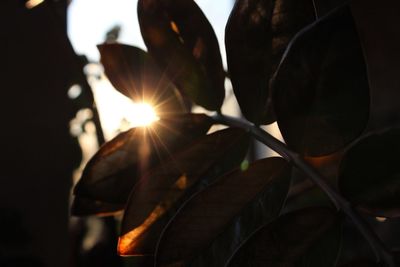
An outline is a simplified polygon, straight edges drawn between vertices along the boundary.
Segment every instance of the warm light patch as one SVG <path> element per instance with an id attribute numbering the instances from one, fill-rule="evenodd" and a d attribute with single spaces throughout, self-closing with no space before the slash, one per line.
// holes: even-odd
<path id="1" fill-rule="evenodd" d="M 187 177 L 185 174 L 183 175 L 176 181 L 175 186 L 180 190 L 185 190 L 187 186 L 188 180 L 187 182 Z"/>
<path id="2" fill-rule="evenodd" d="M 136 126 L 147 126 L 151 124 L 159 119 L 151 105 L 144 103 L 134 103 L 131 108 L 133 112 L 127 114 L 126 118 L 131 125 Z"/>
<path id="3" fill-rule="evenodd" d="M 131 254 L 135 255 L 134 250 L 140 241 L 138 238 L 141 235 L 160 217 L 165 213 L 166 209 L 160 205 L 158 205 L 142 224 L 131 231 L 125 234 L 119 238 L 118 247 L 118 251 L 120 255 L 131 255 Z"/>
<path id="4" fill-rule="evenodd" d="M 119 238 L 118 251 L 120 255 L 141 255 L 139 254 L 135 254 L 135 250 L 138 245 L 143 241 L 140 237 L 143 233 L 149 229 L 151 225 L 155 223 L 171 206 L 181 197 L 184 191 L 188 186 L 189 181 L 186 174 L 182 174 L 177 180 L 174 185 L 172 190 L 165 193 L 164 200 L 159 203 L 153 210 L 143 223 L 124 235 Z M 173 190 L 176 188 L 177 190 Z"/>
<path id="5" fill-rule="evenodd" d="M 44 2 L 44 0 L 30 0 L 26 2 L 25 5 L 25 6 L 27 9 L 31 9 L 35 7 Z"/>
<path id="6" fill-rule="evenodd" d="M 172 29 L 175 33 L 180 34 L 179 29 L 175 22 L 173 21 L 171 21 L 170 24 Z"/>
<path id="7" fill-rule="evenodd" d="M 135 103 L 130 99 L 116 91 L 109 82 L 109 81 L 104 78 L 91 83 L 94 93 L 97 106 L 99 111 L 104 133 L 107 140 L 109 140 L 115 136 L 118 132 L 127 130 L 133 127 L 144 126 L 148 126 L 153 122 L 159 119 L 151 105 L 143 103 Z"/>
<path id="8" fill-rule="evenodd" d="M 385 222 L 387 219 L 388 218 L 382 217 L 376 217 L 376 220 L 379 222 Z"/>

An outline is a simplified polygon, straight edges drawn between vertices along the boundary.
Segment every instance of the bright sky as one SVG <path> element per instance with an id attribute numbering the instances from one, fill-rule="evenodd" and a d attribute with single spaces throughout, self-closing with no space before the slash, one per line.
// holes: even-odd
<path id="1" fill-rule="evenodd" d="M 120 25 L 122 29 L 120 37 L 120 42 L 137 46 L 143 48 L 145 47 L 141 37 L 138 23 L 136 10 L 137 0 L 73 0 L 69 7 L 68 20 L 68 34 L 74 48 L 78 54 L 85 54 L 90 60 L 98 61 L 99 55 L 95 45 L 103 42 L 105 34 L 109 29 L 116 25 Z M 232 7 L 233 0 L 196 0 L 197 4 L 201 7 L 213 26 L 219 40 L 222 55 L 225 62 L 224 43 L 223 38 L 225 25 Z"/>
<path id="2" fill-rule="evenodd" d="M 120 25 L 122 29 L 119 40 L 122 43 L 138 46 L 145 49 L 140 33 L 136 10 L 137 0 L 73 0 L 69 7 L 68 18 L 68 34 L 72 44 L 77 54 L 84 54 L 92 61 L 99 62 L 99 55 L 96 45 L 104 42 L 106 32 L 116 25 Z M 134 104 L 127 98 L 116 92 L 105 78 L 100 80 L 94 80 L 91 84 L 102 123 L 104 133 L 107 139 L 112 138 L 121 128 L 121 122 L 128 121 L 128 127 L 145 124 L 147 119 L 152 120 L 154 114 L 146 112 L 146 107 Z M 225 25 L 232 7 L 233 0 L 198 0 L 196 1 L 208 18 L 213 26 L 219 40 L 223 60 L 225 61 L 224 34 Z"/>

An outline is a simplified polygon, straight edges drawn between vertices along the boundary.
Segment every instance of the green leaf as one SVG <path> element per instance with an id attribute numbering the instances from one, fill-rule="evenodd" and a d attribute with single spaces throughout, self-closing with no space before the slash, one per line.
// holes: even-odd
<path id="1" fill-rule="evenodd" d="M 237 147 L 241 147 L 240 143 L 248 144 L 248 136 L 246 132 L 240 129 L 231 128 L 213 133 L 195 141 L 191 145 L 175 154 L 171 160 L 159 165 L 146 175 L 142 177 L 140 181 L 133 190 L 127 203 L 123 220 L 121 234 L 119 242 L 118 251 L 120 255 L 153 255 L 156 248 L 156 244 L 162 230 L 178 207 L 175 207 L 192 192 L 193 185 L 201 187 L 203 183 L 211 183 L 212 181 L 204 181 L 204 178 L 208 177 L 210 171 L 214 172 L 214 166 L 218 166 L 222 159 L 226 157 L 231 157 Z M 239 157 L 244 158 L 243 152 Z"/>
<path id="2" fill-rule="evenodd" d="M 249 120 L 257 124 L 262 123 L 271 123 L 275 121 L 275 118 L 272 107 L 269 82 L 279 63 L 288 43 L 295 34 L 301 29 L 315 20 L 315 16 L 313 4 L 312 0 L 299 0 L 295 1 L 283 0 L 237 0 L 229 19 L 226 29 L 225 37 L 228 67 L 233 87 L 234 92 L 244 116 Z"/>
<path id="3" fill-rule="evenodd" d="M 308 208 L 283 215 L 276 220 L 262 227 L 253 233 L 253 234 L 237 251 L 230 260 L 227 266 L 231 267 L 236 266 L 295 266 L 295 264 L 313 245 L 323 235 L 335 224 L 336 218 L 335 214 L 332 210 L 325 208 Z"/>
<path id="4" fill-rule="evenodd" d="M 290 148 L 305 156 L 320 156 L 329 154 L 344 147 L 360 135 L 365 127 L 369 113 L 369 88 L 365 62 L 349 6 L 342 6 L 301 31 L 292 41 L 287 50 L 278 69 L 273 82 L 274 94 L 274 105 L 278 124 L 284 138 Z"/>
<path id="5" fill-rule="evenodd" d="M 75 216 L 87 216 L 92 215 L 105 216 L 114 215 L 123 211 L 125 205 L 123 204 L 108 203 L 101 201 L 83 197 L 75 196 L 73 200 L 73 203 L 71 207 L 71 214 Z"/>
<path id="6" fill-rule="evenodd" d="M 170 117 L 165 117 L 154 123 L 148 127 L 137 127 L 120 134 L 110 141 L 103 145 L 100 149 L 91 159 L 86 166 L 83 172 L 82 177 L 76 186 L 74 191 L 75 195 L 109 203 L 124 204 L 128 198 L 130 192 L 140 176 L 146 171 L 150 169 L 161 161 L 168 159 L 173 156 L 173 152 L 180 148 L 184 147 L 194 140 L 206 134 L 212 123 L 211 119 L 205 115 L 201 114 L 183 114 Z"/>
<path id="7" fill-rule="evenodd" d="M 185 111 L 182 97 L 168 78 L 162 72 L 150 56 L 144 51 L 136 47 L 115 43 L 103 44 L 98 46 L 101 56 L 101 62 L 103 65 L 107 76 L 114 87 L 120 92 L 126 96 L 137 102 L 144 102 L 152 106 L 158 115 Z"/>
<path id="8" fill-rule="evenodd" d="M 217 253 L 209 258 L 211 262 L 203 262 L 202 266 L 223 266 L 229 256 L 250 231 L 251 226 L 253 231 L 264 222 L 278 216 L 280 210 L 286 197 L 290 182 L 290 166 L 281 158 L 269 158 L 252 163 L 247 170 L 238 169 L 227 174 L 205 189 L 189 199 L 165 228 L 158 244 L 156 258 L 157 262 L 156 266 L 182 263 L 185 267 L 192 258 L 201 251 L 210 246 L 211 242 L 215 239 L 231 224 L 236 230 L 228 231 L 224 240 L 220 240 L 227 246 L 220 246 L 216 249 L 210 249 Z M 237 218 L 233 226 L 232 221 L 235 217 Z M 227 244 L 226 240 L 232 242 Z"/>
<path id="9" fill-rule="evenodd" d="M 371 134 L 363 138 L 349 148 L 341 162 L 339 176 L 339 187 L 342 194 L 355 205 L 361 209 L 375 216 L 390 217 L 400 217 L 400 172 L 399 168 L 400 164 L 400 128 L 394 128 L 380 133 Z"/>
<path id="10" fill-rule="evenodd" d="M 161 67 L 163 72 L 174 82 L 178 89 L 192 99 L 195 103 L 204 107 L 210 110 L 219 110 L 222 104 L 224 97 L 224 79 L 225 79 L 219 47 L 215 34 L 210 24 L 200 9 L 194 1 L 190 0 L 164 0 L 160 1 L 148 0 L 138 0 L 138 17 L 143 38 L 150 53 Z"/>

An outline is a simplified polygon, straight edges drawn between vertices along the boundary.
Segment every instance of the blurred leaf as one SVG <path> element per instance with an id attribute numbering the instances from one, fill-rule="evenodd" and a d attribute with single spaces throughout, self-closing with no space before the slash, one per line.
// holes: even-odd
<path id="1" fill-rule="evenodd" d="M 131 190 L 138 179 L 144 172 L 166 158 L 173 157 L 169 155 L 179 148 L 183 147 L 199 137 L 205 135 L 212 124 L 211 119 L 205 115 L 201 114 L 184 114 L 171 117 L 165 117 L 154 123 L 149 127 L 137 127 L 120 134 L 110 141 L 103 145 L 97 153 L 93 156 L 84 169 L 82 177 L 76 186 L 74 191 L 75 195 L 109 203 L 120 204 L 125 204 Z"/>
<path id="2" fill-rule="evenodd" d="M 309 249 L 305 255 L 303 255 L 296 265 L 296 267 L 332 267 L 336 266 L 340 252 L 341 248 L 342 238 L 342 223 L 336 223 L 333 227 L 328 230 L 325 234 L 323 234 L 319 240 L 315 242 L 313 246 Z"/>
<path id="3" fill-rule="evenodd" d="M 360 140 L 350 148 L 344 156 L 340 166 L 339 185 L 342 194 L 354 204 L 362 209 L 375 216 L 390 217 L 400 217 L 400 172 L 399 168 L 400 164 L 400 128 L 394 128 L 383 132 L 369 135 Z"/>
<path id="4" fill-rule="evenodd" d="M 244 240 L 250 232 L 245 228 L 258 222 L 258 226 L 273 218 L 277 217 L 285 199 L 290 182 L 290 166 L 281 158 L 269 158 L 252 163 L 247 170 L 238 169 L 227 174 L 211 185 L 188 200 L 164 230 L 159 242 L 156 256 L 157 266 L 179 262 L 185 266 L 194 256 L 204 249 L 223 232 L 236 216 L 247 214 L 242 209 L 249 209 L 253 211 L 245 216 L 240 216 L 233 235 L 229 232 L 230 236 L 225 239 L 233 242 L 228 245 L 229 251 L 222 253 L 226 248 L 217 249 L 217 254 L 210 258 L 212 263 L 203 264 L 203 266 L 223 266 L 228 258 L 221 255 L 229 256 L 239 244 L 240 240 Z M 259 204 L 262 203 L 261 209 L 252 208 L 252 202 Z M 283 182 L 284 186 L 278 186 Z"/>
<path id="5" fill-rule="evenodd" d="M 164 114 L 180 112 L 184 111 L 184 107 L 183 100 L 179 93 L 171 82 L 161 71 L 151 57 L 144 51 L 136 47 L 115 43 L 97 45 L 101 55 L 101 62 L 103 65 L 107 76 L 114 87 L 120 92 L 126 96 L 137 102 L 144 102 L 153 106 L 157 114 Z"/>
<path id="6" fill-rule="evenodd" d="M 242 112 L 247 119 L 255 123 L 272 123 L 275 119 L 271 103 L 270 88 L 269 82 L 279 63 L 288 43 L 295 34 L 301 29 L 315 20 L 315 16 L 313 4 L 311 0 L 299 0 L 295 1 L 283 0 L 237 0 L 229 19 L 226 29 L 226 39 L 227 59 L 229 71 L 234 91 Z"/>
<path id="7" fill-rule="evenodd" d="M 207 173 L 225 157 L 232 157 L 232 148 L 236 148 L 241 142 L 248 143 L 248 136 L 245 131 L 238 129 L 231 128 L 216 132 L 197 140 L 186 148 L 175 154 L 171 160 L 159 166 L 143 177 L 133 190 L 128 201 L 122 223 L 122 227 L 118 250 L 121 255 L 150 255 L 154 254 L 157 241 L 163 229 L 173 212 L 176 205 L 194 184 L 204 181 L 200 180 L 207 177 Z"/>
<path id="8" fill-rule="evenodd" d="M 240 247 L 230 260 L 227 266 L 286 266 L 295 266 L 295 263 L 311 248 L 313 244 L 333 226 L 336 220 L 335 214 L 332 210 L 325 208 L 308 208 L 283 215 L 276 220 L 266 225 L 254 232 L 252 236 Z"/>
<path id="9" fill-rule="evenodd" d="M 274 105 L 279 127 L 288 146 L 303 155 L 310 156 L 320 156 L 329 154 L 342 148 L 359 136 L 363 130 L 368 119 L 369 109 L 369 90 L 367 73 L 362 51 L 349 7 L 344 5 L 317 21 L 300 32 L 291 42 L 279 67 L 273 82 L 274 94 Z"/>
<path id="10" fill-rule="evenodd" d="M 91 215 L 106 216 L 115 215 L 115 214 L 123 211 L 125 204 L 106 203 L 106 202 L 78 196 L 75 196 L 71 208 L 71 214 L 75 216 L 87 216 Z"/>
<path id="11" fill-rule="evenodd" d="M 163 72 L 174 82 L 179 89 L 192 99 L 195 103 L 204 107 L 210 110 L 219 110 L 222 104 L 224 97 L 224 79 L 225 79 L 219 47 L 215 34 L 210 24 L 196 3 L 192 0 L 164 0 L 160 1 L 148 0 L 138 0 L 138 15 L 142 36 L 150 53 L 161 67 Z"/>
<path id="12" fill-rule="evenodd" d="M 383 265 L 372 261 L 370 260 L 354 260 L 356 261 L 352 261 L 346 264 L 340 265 L 340 267 L 383 267 Z"/>

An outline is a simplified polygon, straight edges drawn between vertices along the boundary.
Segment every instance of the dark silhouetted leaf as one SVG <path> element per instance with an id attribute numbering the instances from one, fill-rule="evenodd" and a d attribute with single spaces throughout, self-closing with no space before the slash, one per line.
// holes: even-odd
<path id="1" fill-rule="evenodd" d="M 374 262 L 370 260 L 354 260 L 356 261 L 352 261 L 343 265 L 340 265 L 340 267 L 384 267 L 384 265 Z"/>
<path id="2" fill-rule="evenodd" d="M 215 34 L 210 24 L 196 3 L 192 0 L 162 0 L 158 1 L 150 0 L 138 0 L 138 15 L 142 36 L 150 53 L 162 68 L 162 69 L 181 91 L 191 98 L 195 103 L 204 107 L 210 110 L 217 110 L 221 107 L 224 97 L 224 79 L 225 79 L 219 47 Z"/>
<path id="3" fill-rule="evenodd" d="M 368 119 L 369 109 L 369 89 L 366 68 L 361 48 L 351 13 L 348 6 L 342 6 L 301 31 L 292 41 L 287 50 L 279 67 L 273 82 L 274 94 L 274 105 L 279 127 L 285 140 L 289 147 L 306 156 L 319 156 L 329 154 L 342 148 L 359 136 L 363 130 Z"/>
<path id="4" fill-rule="evenodd" d="M 400 1 L 393 1 L 383 2 L 378 5 L 375 1 L 369 0 L 361 1 L 350 1 L 351 10 L 358 30 L 367 64 L 369 82 L 371 87 L 370 92 L 371 103 L 370 104 L 370 116 L 368 124 L 368 130 L 377 130 L 389 127 L 400 126 L 400 92 L 398 83 L 400 70 L 399 66 L 400 58 L 399 48 L 400 46 L 400 35 L 399 28 L 393 25 L 400 25 Z"/>
<path id="5" fill-rule="evenodd" d="M 368 212 L 376 216 L 391 217 L 399 217 L 400 215 L 400 149 L 400 128 L 394 128 L 389 130 L 364 137 L 355 144 L 348 150 L 343 159 L 340 166 L 339 181 L 339 186 L 343 195 L 355 205 Z"/>
<path id="6" fill-rule="evenodd" d="M 73 200 L 73 203 L 71 207 L 71 214 L 75 216 L 86 216 L 93 215 L 104 216 L 115 215 L 115 214 L 123 211 L 125 205 L 123 204 L 108 203 L 101 201 L 83 197 L 75 196 Z"/>
<path id="7" fill-rule="evenodd" d="M 292 174 L 292 183 L 283 212 L 288 212 L 306 207 L 325 206 L 334 208 L 334 205 L 327 195 L 317 186 L 301 171 L 295 168 L 294 167 Z M 327 183 L 333 186 L 337 184 L 337 179 L 339 166 L 343 153 L 342 149 L 341 151 L 322 157 L 305 157 L 304 160 L 318 171 L 324 178 Z"/>
<path id="8" fill-rule="evenodd" d="M 157 114 L 164 114 L 180 112 L 184 111 L 184 107 L 183 100 L 179 93 L 169 79 L 161 72 L 159 68 L 150 56 L 144 51 L 136 47 L 115 43 L 110 44 L 103 44 L 98 46 L 101 56 L 101 62 L 105 68 L 105 72 L 110 81 L 118 91 L 135 101 L 148 103 L 153 106 Z"/>
<path id="9" fill-rule="evenodd" d="M 158 246 L 156 256 L 157 266 L 166 264 L 179 263 L 185 266 L 193 257 L 208 246 L 218 235 L 222 233 L 231 222 L 233 218 L 240 216 L 236 226 L 236 231 L 228 239 L 233 244 L 228 244 L 229 251 L 222 253 L 227 247 L 221 249 L 211 258 L 212 262 L 202 266 L 222 266 L 228 259 L 221 256 L 223 255 L 228 257 L 239 244 L 240 240 L 244 240 L 250 232 L 245 228 L 258 223 L 252 230 L 256 229 L 264 223 L 277 217 L 287 194 L 290 182 L 290 166 L 281 158 L 268 158 L 252 163 L 247 170 L 238 169 L 227 174 L 202 191 L 196 194 L 188 200 L 164 230 Z M 251 206 L 251 202 L 263 203 L 255 213 Z M 244 208 L 250 208 L 252 212 L 251 216 L 242 217 Z M 273 186 L 278 184 L 281 186 Z"/>
<path id="10" fill-rule="evenodd" d="M 173 214 L 167 214 L 176 211 L 175 205 L 181 201 L 184 196 L 192 186 L 203 181 L 209 171 L 213 169 L 214 165 L 218 165 L 224 157 L 231 157 L 234 149 L 242 146 L 241 143 L 248 144 L 248 135 L 243 130 L 231 128 L 225 130 L 219 131 L 197 140 L 186 148 L 175 154 L 171 160 L 155 168 L 141 179 L 132 191 L 125 210 L 118 250 L 121 255 L 148 255 L 154 254 L 157 241 L 163 229 Z M 240 157 L 243 158 L 246 153 L 241 153 Z M 213 181 L 205 181 L 206 184 Z"/>
<path id="11" fill-rule="evenodd" d="M 154 123 L 149 127 L 137 127 L 122 133 L 102 146 L 98 152 L 93 156 L 84 169 L 82 177 L 76 186 L 74 193 L 79 196 L 109 203 L 124 204 L 128 198 L 130 191 L 141 175 L 147 170 L 167 157 L 169 153 L 173 152 L 177 149 L 183 147 L 199 137 L 205 135 L 212 124 L 211 118 L 201 114 L 183 114 L 164 118 Z"/>
<path id="12" fill-rule="evenodd" d="M 291 187 L 283 212 L 289 212 L 300 209 L 310 207 L 316 207 L 314 206 L 323 207 L 330 207 L 335 208 L 332 202 L 321 189 L 313 184 L 307 188 L 303 189 L 296 187 Z M 291 190 L 299 190 L 299 192 L 294 192 Z"/>
<path id="13" fill-rule="evenodd" d="M 321 17 L 327 14 L 331 11 L 338 7 L 348 3 L 348 0 L 313 0 L 313 1 L 318 18 L 319 17 Z"/>
<path id="14" fill-rule="evenodd" d="M 342 223 L 337 223 L 318 239 L 320 240 L 315 242 L 305 255 L 303 255 L 296 265 L 296 267 L 332 267 L 336 266 L 340 252 L 341 248 L 342 238 Z"/>
<path id="15" fill-rule="evenodd" d="M 315 20 L 315 16 L 313 4 L 311 0 L 299 0 L 295 1 L 285 0 L 237 0 L 229 19 L 226 29 L 226 43 L 228 67 L 234 91 L 242 112 L 247 119 L 257 124 L 262 123 L 272 123 L 275 119 L 271 103 L 271 99 L 269 85 L 270 79 L 275 71 L 288 44 L 292 37 L 301 29 Z"/>
<path id="16" fill-rule="evenodd" d="M 284 215 L 254 232 L 252 236 L 243 244 L 232 258 L 227 266 L 267 266 L 271 267 L 278 266 L 296 266 L 295 264 L 312 246 L 323 235 L 333 226 L 336 220 L 335 214 L 332 210 L 325 208 L 309 208 L 289 213 Z"/>

